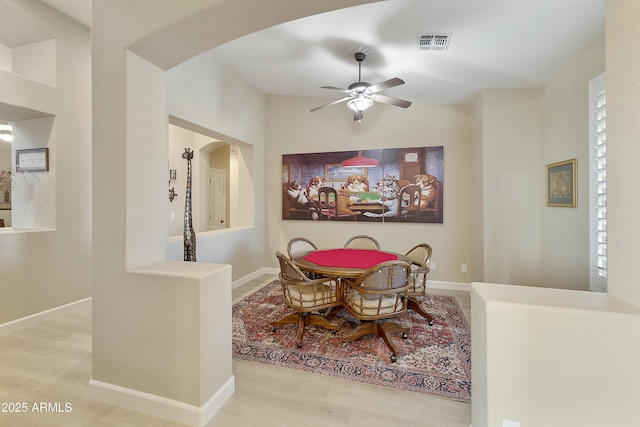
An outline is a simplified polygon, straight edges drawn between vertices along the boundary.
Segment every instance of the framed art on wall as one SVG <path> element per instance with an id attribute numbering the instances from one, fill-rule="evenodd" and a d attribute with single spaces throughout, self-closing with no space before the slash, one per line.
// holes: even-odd
<path id="1" fill-rule="evenodd" d="M 42 171 L 49 171 L 49 155 L 48 148 L 37 148 L 35 149 L 30 149 L 16 150 L 16 170 L 19 171 L 35 172 Z"/>
<path id="2" fill-rule="evenodd" d="M 416 223 L 443 223 L 443 190 L 444 168 L 443 146 L 419 147 L 321 152 L 311 153 L 287 154 L 282 155 L 282 218 L 286 220 L 319 220 L 379 223 L 393 222 Z"/>
<path id="3" fill-rule="evenodd" d="M 577 159 L 572 159 L 552 164 L 546 166 L 546 205 L 553 207 L 577 207 Z"/>
<path id="4" fill-rule="evenodd" d="M 6 176 L 2 176 L 1 170 L 0 173 L 0 210 L 11 210 L 11 190 L 12 184 L 11 175 Z"/>

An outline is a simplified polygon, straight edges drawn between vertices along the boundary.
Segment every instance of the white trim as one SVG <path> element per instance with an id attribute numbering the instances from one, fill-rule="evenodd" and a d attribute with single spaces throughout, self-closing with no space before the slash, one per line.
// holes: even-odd
<path id="1" fill-rule="evenodd" d="M 173 421 L 200 427 L 206 425 L 233 394 L 235 390 L 235 379 L 233 375 L 203 406 L 198 407 L 181 402 L 155 395 L 138 391 L 91 379 L 89 383 L 89 393 L 92 398 L 110 403 L 121 407 L 146 413 Z"/>
<path id="2" fill-rule="evenodd" d="M 54 319 L 82 309 L 91 307 L 91 297 L 85 299 L 76 301 L 71 303 L 37 313 L 18 319 L 1 324 L 0 325 L 0 335 L 2 335 L 14 332 L 44 321 Z"/>
<path id="3" fill-rule="evenodd" d="M 471 288 L 470 283 L 437 281 L 427 280 L 427 287 L 430 288 L 462 291 L 470 292 Z M 264 274 L 271 274 L 275 276 L 280 272 L 279 268 L 271 267 L 264 267 L 233 282 L 232 289 L 235 289 Z"/>
<path id="4" fill-rule="evenodd" d="M 277 268 L 269 267 L 264 267 L 260 269 L 235 281 L 233 281 L 232 285 L 232 289 L 235 289 L 264 274 L 270 274 L 277 275 L 281 271 Z"/>
<path id="5" fill-rule="evenodd" d="M 440 289 L 462 291 L 471 292 L 471 283 L 453 282 L 448 282 L 427 280 L 427 289 L 431 288 Z"/>

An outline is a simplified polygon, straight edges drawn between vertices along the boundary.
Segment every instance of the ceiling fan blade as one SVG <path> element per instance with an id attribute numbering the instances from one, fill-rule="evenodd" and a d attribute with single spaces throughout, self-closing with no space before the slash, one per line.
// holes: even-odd
<path id="1" fill-rule="evenodd" d="M 352 98 L 351 96 L 347 96 L 349 97 L 344 97 L 344 98 L 333 101 L 326 104 L 321 105 L 310 110 L 312 112 L 316 111 L 322 108 L 334 105 L 348 100 Z"/>
<path id="2" fill-rule="evenodd" d="M 345 93 L 349 93 L 349 91 L 348 89 L 340 88 L 333 86 L 323 86 L 320 88 L 331 90 L 340 91 Z"/>
<path id="3" fill-rule="evenodd" d="M 386 89 L 401 85 L 405 83 L 402 79 L 398 78 L 393 78 L 386 81 L 368 87 L 367 92 L 371 94 L 379 92 Z"/>
<path id="4" fill-rule="evenodd" d="M 408 108 L 411 104 L 411 102 L 409 101 L 404 100 L 383 95 L 379 94 L 374 94 L 376 95 L 372 95 L 372 99 L 374 99 L 374 101 L 392 105 L 404 108 Z"/>

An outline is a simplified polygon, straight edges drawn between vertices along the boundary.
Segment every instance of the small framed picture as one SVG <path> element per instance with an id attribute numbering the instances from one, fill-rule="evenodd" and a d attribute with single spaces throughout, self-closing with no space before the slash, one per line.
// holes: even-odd
<path id="1" fill-rule="evenodd" d="M 577 159 L 572 159 L 552 164 L 546 166 L 546 205 L 553 207 L 577 207 Z"/>
<path id="2" fill-rule="evenodd" d="M 170 169 L 170 178 L 168 179 L 172 180 L 176 180 L 177 178 L 177 174 L 175 169 Z"/>
<path id="3" fill-rule="evenodd" d="M 49 153 L 48 148 L 38 148 L 36 149 L 28 149 L 16 150 L 16 170 L 30 172 L 45 171 L 49 171 Z"/>

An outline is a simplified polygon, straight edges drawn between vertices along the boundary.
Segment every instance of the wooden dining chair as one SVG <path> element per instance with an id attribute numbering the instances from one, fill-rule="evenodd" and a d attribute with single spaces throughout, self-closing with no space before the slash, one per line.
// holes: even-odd
<path id="1" fill-rule="evenodd" d="M 286 315 L 280 319 L 270 323 L 273 332 L 278 327 L 293 323 L 298 325 L 298 331 L 294 342 L 299 349 L 302 345 L 302 340 L 306 326 L 312 325 L 321 326 L 328 329 L 335 330 L 339 329 L 338 325 L 331 323 L 323 316 L 314 312 L 341 306 L 341 289 L 340 278 L 330 278 L 310 279 L 283 253 L 277 251 L 276 256 L 280 264 L 280 270 L 279 278 L 285 302 L 294 312 Z"/>
<path id="2" fill-rule="evenodd" d="M 346 242 L 344 246 L 345 248 L 362 249 L 369 249 L 380 250 L 380 245 L 376 239 L 370 236 L 366 235 L 357 235 L 352 237 Z"/>
<path id="3" fill-rule="evenodd" d="M 429 325 L 433 325 L 433 317 L 425 310 L 423 306 L 415 297 L 426 295 L 427 277 L 429 270 L 429 264 L 432 253 L 432 247 L 424 242 L 415 246 L 405 254 L 411 261 L 411 273 L 409 277 L 409 281 L 410 287 L 408 293 L 408 309 L 412 310 L 426 319 Z"/>
<path id="4" fill-rule="evenodd" d="M 344 345 L 365 335 L 373 334 L 381 337 L 391 351 L 391 361 L 395 362 L 397 358 L 397 348 L 392 340 L 391 332 L 402 332 L 402 338 L 406 339 L 409 328 L 395 322 L 385 320 L 398 316 L 406 312 L 408 297 L 407 293 L 410 287 L 408 280 L 411 268 L 409 264 L 395 260 L 381 263 L 365 271 L 355 280 L 344 279 L 343 284 L 343 307 L 362 323 L 351 333 L 343 337 L 342 341 Z"/>

